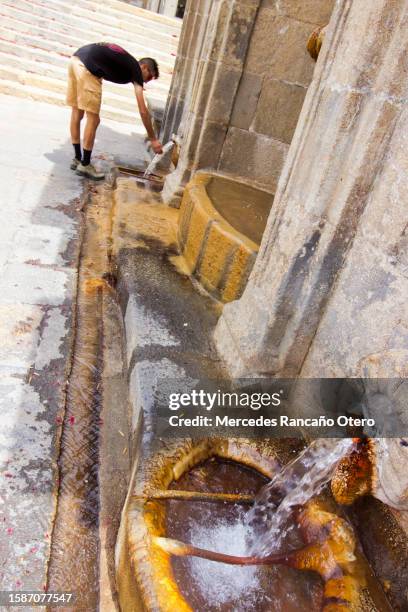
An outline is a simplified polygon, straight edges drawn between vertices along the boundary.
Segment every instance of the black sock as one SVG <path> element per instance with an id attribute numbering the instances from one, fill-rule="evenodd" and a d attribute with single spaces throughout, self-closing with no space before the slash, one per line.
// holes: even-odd
<path id="1" fill-rule="evenodd" d="M 81 147 L 80 143 L 73 143 L 73 145 L 75 153 L 75 158 L 79 161 L 81 161 L 82 156 L 81 151 Z"/>
<path id="2" fill-rule="evenodd" d="M 83 153 L 82 164 L 84 166 L 86 166 L 90 164 L 91 154 L 92 154 L 92 150 L 89 150 L 83 149 Z"/>

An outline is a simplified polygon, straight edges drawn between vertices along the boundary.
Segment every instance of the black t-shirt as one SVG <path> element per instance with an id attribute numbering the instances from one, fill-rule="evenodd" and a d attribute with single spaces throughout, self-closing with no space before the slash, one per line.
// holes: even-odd
<path id="1" fill-rule="evenodd" d="M 82 47 L 74 53 L 91 73 L 97 77 L 116 83 L 123 84 L 132 82 L 143 86 L 143 78 L 140 66 L 137 60 L 121 47 L 115 44 L 107 43 L 93 43 Z"/>

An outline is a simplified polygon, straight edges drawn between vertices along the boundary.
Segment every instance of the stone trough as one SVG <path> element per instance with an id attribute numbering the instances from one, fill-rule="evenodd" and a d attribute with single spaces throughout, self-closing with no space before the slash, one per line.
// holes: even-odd
<path id="1" fill-rule="evenodd" d="M 189 271 L 211 295 L 224 302 L 228 302 L 239 298 L 243 291 L 249 275 L 254 264 L 273 199 L 273 194 L 224 176 L 205 173 L 197 173 L 194 178 L 187 186 L 184 192 L 180 211 L 178 237 L 181 251 Z"/>

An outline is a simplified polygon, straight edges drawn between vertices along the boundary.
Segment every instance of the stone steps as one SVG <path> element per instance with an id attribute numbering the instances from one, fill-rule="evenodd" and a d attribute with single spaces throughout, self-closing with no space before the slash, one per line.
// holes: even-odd
<path id="1" fill-rule="evenodd" d="M 93 32 L 78 32 L 75 37 L 72 34 L 68 35 L 59 31 L 58 26 L 53 23 L 46 27 L 39 26 L 29 22 L 29 15 L 22 15 L 27 21 L 21 21 L 21 19 L 15 19 L 3 15 L 0 5 L 0 14 L 1 18 L 0 29 L 0 39 L 6 41 L 24 45 L 45 51 L 55 51 L 70 56 L 80 47 L 86 42 L 97 42 L 101 40 L 101 34 Z M 152 47 L 148 48 L 132 43 L 130 44 L 125 40 L 116 36 L 114 41 L 127 49 L 127 51 L 136 57 L 141 57 L 154 54 L 160 65 L 162 77 L 167 81 L 170 80 L 173 64 L 171 55 L 154 49 Z M 58 42 L 52 40 L 52 36 L 58 37 Z"/>
<path id="2" fill-rule="evenodd" d="M 4 67 L 3 70 L 14 71 L 17 73 L 26 72 L 27 78 L 32 75 L 49 79 L 59 81 L 59 89 L 65 91 L 66 87 L 67 68 L 65 62 L 63 67 L 45 63 L 34 59 L 30 59 L 2 51 L 2 43 L 0 40 L 0 66 Z M 135 99 L 134 91 L 131 86 L 113 84 L 115 83 L 105 82 L 103 88 L 104 94 L 109 92 L 126 100 L 134 103 Z M 167 98 L 167 92 L 162 88 L 158 88 L 157 83 L 153 82 L 146 85 L 146 97 L 154 102 L 165 102 Z M 11 80 L 16 80 L 12 77 Z"/>
<path id="3" fill-rule="evenodd" d="M 146 98 L 155 115 L 164 108 L 172 75 L 181 24 L 179 20 L 164 17 L 117 0 L 106 0 L 103 4 L 94 0 L 78 0 L 74 3 L 67 0 L 0 0 L 0 92 L 59 105 L 64 105 L 68 59 L 76 49 L 84 43 L 111 40 L 121 45 L 136 57 L 150 55 L 157 58 L 161 71 L 161 78 L 156 82 L 149 83 L 146 87 Z M 142 129 L 132 86 L 103 82 L 103 103 L 101 116 Z"/>
<path id="4" fill-rule="evenodd" d="M 29 72 L 34 72 L 40 75 L 62 79 L 66 84 L 67 66 L 68 58 L 61 55 L 7 41 L 0 38 L 0 52 L 3 65 L 16 67 Z M 164 101 L 167 99 L 169 84 L 164 82 L 163 83 L 161 78 L 157 81 L 152 81 L 145 86 L 147 94 L 155 97 L 160 98 Z M 105 81 L 104 88 L 123 96 L 134 97 L 133 88 L 129 85 L 119 85 Z"/>
<path id="5" fill-rule="evenodd" d="M 60 24 L 54 21 L 46 22 L 42 21 L 34 22 L 29 13 L 13 9 L 8 13 L 13 13 L 13 17 L 7 15 L 3 5 L 0 5 L 1 29 L 0 38 L 6 40 L 26 45 L 35 49 L 61 51 L 68 57 L 79 47 L 89 42 L 96 42 L 107 38 L 107 32 L 90 29 L 80 31 L 76 30 L 76 36 L 67 35 L 66 30 L 60 31 Z M 161 72 L 164 80 L 170 80 L 174 61 L 173 51 L 164 52 L 151 47 L 151 40 L 148 47 L 140 43 L 136 45 L 125 38 L 122 33 L 110 35 L 111 40 L 120 44 L 136 57 L 154 54 L 162 68 Z M 8 19 L 7 24 L 2 22 Z"/>
<path id="6" fill-rule="evenodd" d="M 90 2 L 87 8 L 78 7 L 78 2 L 69 2 L 65 0 L 51 0 L 47 2 L 43 0 L 2 0 L 3 9 L 16 9 L 28 13 L 34 20 L 40 18 L 50 21 L 62 22 L 67 26 L 93 30 L 109 36 L 122 33 L 127 34 L 127 40 L 131 41 L 131 36 L 138 36 L 141 44 L 149 44 L 153 37 L 160 47 L 167 43 L 172 50 L 176 39 L 169 33 L 161 33 L 157 23 L 149 27 L 148 22 L 133 19 L 128 17 L 106 15 L 105 11 L 92 9 Z"/>
<path id="7" fill-rule="evenodd" d="M 12 91 L 11 82 L 17 82 L 23 85 L 35 88 L 34 93 L 29 89 L 26 97 L 21 87 L 17 87 L 15 95 L 56 104 L 61 106 L 65 97 L 66 88 L 67 60 L 56 55 L 52 59 L 58 61 L 58 65 L 48 64 L 26 59 L 26 55 L 30 55 L 30 49 L 22 46 L 13 45 L 13 54 L 2 51 L 9 48 L 4 45 L 4 41 L 0 40 L 0 55 L 1 65 L 8 68 L 0 68 L 0 93 L 10 94 Z M 105 82 L 103 86 L 103 104 L 101 116 L 124 123 L 137 124 L 142 124 L 138 112 L 133 87 L 129 85 L 121 85 Z M 148 84 L 146 92 L 146 98 L 149 105 L 152 109 L 164 107 L 166 100 L 166 92 L 155 88 L 156 83 Z M 60 97 L 54 99 L 49 95 L 53 92 L 58 93 Z M 44 91 L 43 99 L 39 96 L 38 87 Z M 24 66 L 28 66 L 29 70 L 24 70 Z M 106 104 L 109 108 L 105 108 Z"/>
<path id="8" fill-rule="evenodd" d="M 7 80 L 0 77 L 0 93 L 28 99 L 35 100 L 61 106 L 65 106 L 65 96 L 57 91 L 45 90 L 43 88 L 30 85 L 13 80 Z M 101 117 L 122 123 L 132 125 L 132 129 L 136 132 L 140 133 L 144 133 L 144 128 L 140 119 L 139 119 L 137 111 L 132 113 L 128 111 L 115 108 L 104 105 L 101 112 Z"/>
<path id="9" fill-rule="evenodd" d="M 173 48 L 165 49 L 152 48 L 150 39 L 147 46 L 137 37 L 141 41 L 135 44 L 135 40 L 130 41 L 123 30 L 109 32 L 107 28 L 95 26 L 89 27 L 71 27 L 65 23 L 32 15 L 27 11 L 0 4 L 1 28 L 6 32 L 7 40 L 13 35 L 16 42 L 30 43 L 31 36 L 35 48 L 49 49 L 51 47 L 56 49 L 63 48 L 68 55 L 87 42 L 96 42 L 110 37 L 112 41 L 122 45 L 131 53 L 137 57 L 156 54 L 155 55 L 162 68 L 163 76 L 171 74 L 173 63 Z M 1 38 L 6 37 L 3 31 Z"/>
<path id="10" fill-rule="evenodd" d="M 76 15 L 84 15 L 86 11 L 90 11 L 98 15 L 98 20 L 106 24 L 111 25 L 113 21 L 120 24 L 121 29 L 124 21 L 126 25 L 125 29 L 129 28 L 137 27 L 139 32 L 147 36 L 147 31 L 151 31 L 160 43 L 167 41 L 171 42 L 174 38 L 174 35 L 179 36 L 180 28 L 180 20 L 173 18 L 168 19 L 162 15 L 141 9 L 134 11 L 134 7 L 120 0 L 115 3 L 107 2 L 102 3 L 98 0 L 77 0 L 73 3 L 72 12 Z M 65 0 L 53 0 L 53 2 L 61 4 L 65 6 Z M 45 0 L 34 0 L 42 3 L 44 6 L 49 4 Z"/>
<path id="11" fill-rule="evenodd" d="M 103 13 L 108 9 L 118 11 L 124 16 L 125 13 L 129 13 L 144 23 L 151 24 L 153 28 L 155 22 L 165 29 L 172 33 L 176 33 L 178 36 L 180 29 L 180 21 L 174 18 L 160 14 L 150 12 L 122 1 L 123 0 L 104 0 L 103 5 Z M 79 0 L 78 2 L 85 2 L 89 5 L 100 7 L 100 2 L 93 0 Z"/>
<path id="12" fill-rule="evenodd" d="M 51 92 L 58 93 L 65 97 L 66 91 L 66 86 L 65 82 L 59 79 L 52 78 L 24 71 L 0 67 L 0 80 L 13 81 L 17 82 L 21 84 L 31 86 L 42 89 L 47 92 Z M 107 92 L 104 88 L 103 95 L 103 104 L 113 108 L 127 111 L 136 115 L 136 120 L 138 115 L 135 97 L 129 98 L 123 96 L 119 96 L 111 92 Z"/>

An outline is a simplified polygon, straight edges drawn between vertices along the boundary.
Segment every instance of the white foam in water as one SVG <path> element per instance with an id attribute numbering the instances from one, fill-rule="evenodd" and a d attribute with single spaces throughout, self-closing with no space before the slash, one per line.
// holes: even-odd
<path id="1" fill-rule="evenodd" d="M 190 570 L 194 581 L 211 610 L 215 611 L 229 602 L 234 607 L 228 608 L 236 612 L 247 612 L 255 608 L 256 599 L 259 589 L 259 582 L 257 576 L 258 568 L 254 566 L 241 567 L 190 557 Z M 195 523 L 191 525 L 189 540 L 195 546 L 232 555 L 245 555 L 249 528 L 245 526 L 243 514 L 237 518 L 235 523 L 226 523 L 204 520 L 201 525 Z"/>

